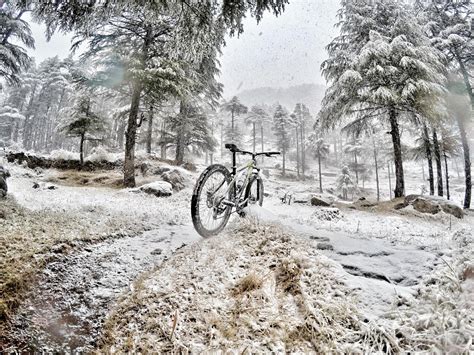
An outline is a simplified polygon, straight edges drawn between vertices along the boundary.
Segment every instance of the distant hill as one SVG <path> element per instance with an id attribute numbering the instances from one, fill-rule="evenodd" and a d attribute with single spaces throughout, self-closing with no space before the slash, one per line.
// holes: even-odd
<path id="1" fill-rule="evenodd" d="M 324 85 L 310 84 L 304 84 L 285 88 L 264 87 L 242 91 L 237 95 L 243 104 L 249 107 L 253 105 L 260 104 L 272 105 L 278 102 L 289 110 L 292 111 L 296 104 L 297 103 L 304 103 L 310 110 L 314 116 L 320 109 L 320 104 L 325 92 L 326 87 Z"/>

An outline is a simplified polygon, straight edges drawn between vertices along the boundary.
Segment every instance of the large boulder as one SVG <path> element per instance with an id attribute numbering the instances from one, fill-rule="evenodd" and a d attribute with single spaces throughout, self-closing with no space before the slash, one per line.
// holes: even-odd
<path id="1" fill-rule="evenodd" d="M 435 201 L 422 198 L 416 198 L 411 203 L 414 209 L 419 212 L 423 213 L 436 214 L 441 211 L 439 204 Z"/>
<path id="2" fill-rule="evenodd" d="M 463 218 L 464 214 L 463 209 L 460 207 L 454 204 L 446 203 L 442 203 L 440 206 L 444 212 L 452 215 L 459 219 Z"/>
<path id="3" fill-rule="evenodd" d="M 172 187 L 172 186 L 169 182 L 163 181 L 156 181 L 151 183 L 144 185 L 139 188 L 140 191 L 153 195 L 157 197 L 166 197 L 171 196 L 173 192 Z"/>
<path id="4" fill-rule="evenodd" d="M 9 171 L 2 166 L 0 166 L 0 198 L 2 198 L 6 196 L 8 191 L 8 188 L 6 180 L 10 175 Z"/>
<path id="5" fill-rule="evenodd" d="M 436 214 L 442 211 L 445 213 L 450 214 L 458 218 L 463 219 L 464 213 L 461 207 L 441 197 L 430 196 L 414 195 L 409 195 L 405 197 L 403 205 L 405 206 L 412 205 L 415 210 L 422 213 Z"/>
<path id="6" fill-rule="evenodd" d="M 162 180 L 167 182 L 171 184 L 174 191 L 180 191 L 185 188 L 188 181 L 188 180 L 179 170 L 175 169 L 174 170 L 166 171 L 161 174 L 161 176 Z"/>
<path id="7" fill-rule="evenodd" d="M 321 197 L 317 196 L 313 196 L 311 199 L 311 205 L 314 206 L 327 207 L 331 206 L 331 203 L 327 200 Z"/>

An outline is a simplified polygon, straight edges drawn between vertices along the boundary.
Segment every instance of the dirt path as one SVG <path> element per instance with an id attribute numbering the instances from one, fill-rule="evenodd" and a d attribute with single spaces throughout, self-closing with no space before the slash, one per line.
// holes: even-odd
<path id="1" fill-rule="evenodd" d="M 65 256 L 55 262 L 50 263 L 42 273 L 37 286 L 28 296 L 14 318 L 11 340 L 5 351 L 12 350 L 34 352 L 68 352 L 72 351 L 87 352 L 94 348 L 109 308 L 122 293 L 128 290 L 133 281 L 142 273 L 151 269 L 168 257 L 176 250 L 200 239 L 190 226 L 166 226 L 166 228 L 146 232 L 139 236 L 111 240 L 89 247 L 78 253 Z"/>

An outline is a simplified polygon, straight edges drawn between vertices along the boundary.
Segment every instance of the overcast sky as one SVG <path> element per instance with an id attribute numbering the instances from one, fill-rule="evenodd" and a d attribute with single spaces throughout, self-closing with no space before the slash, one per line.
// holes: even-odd
<path id="1" fill-rule="evenodd" d="M 286 87 L 306 83 L 325 83 L 319 72 L 320 63 L 326 58 L 326 52 L 324 48 L 338 32 L 334 27 L 339 1 L 333 0 L 291 0 L 285 11 L 279 18 L 267 13 L 259 25 L 253 18 L 245 18 L 244 25 L 245 32 L 239 37 L 227 38 L 227 45 L 223 50 L 221 74 L 220 80 L 225 86 L 225 96 L 228 97 L 242 90 L 266 86 Z M 44 26 L 31 23 L 32 30 L 36 41 L 36 50 L 30 53 L 36 57 L 37 63 L 48 57 L 55 56 L 67 57 L 70 45 L 71 35 L 57 34 L 47 43 L 44 34 Z"/>

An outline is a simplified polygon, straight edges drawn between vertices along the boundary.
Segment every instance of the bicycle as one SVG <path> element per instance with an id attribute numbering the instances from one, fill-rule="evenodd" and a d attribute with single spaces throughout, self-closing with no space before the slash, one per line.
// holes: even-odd
<path id="1" fill-rule="evenodd" d="M 263 155 L 269 157 L 280 154 L 280 152 L 266 152 L 254 153 L 247 151 L 241 150 L 234 144 L 225 144 L 225 148 L 230 150 L 232 154 L 232 170 L 230 171 L 224 166 L 220 164 L 213 164 L 206 168 L 197 181 L 193 191 L 191 203 L 191 212 L 193 224 L 196 230 L 202 237 L 206 238 L 220 233 L 225 227 L 230 217 L 231 213 L 236 212 L 240 215 L 245 215 L 244 208 L 251 204 L 258 203 L 261 207 L 263 203 L 263 183 L 257 163 L 257 157 Z M 245 164 L 239 167 L 236 166 L 236 154 L 251 155 L 252 159 Z"/>

